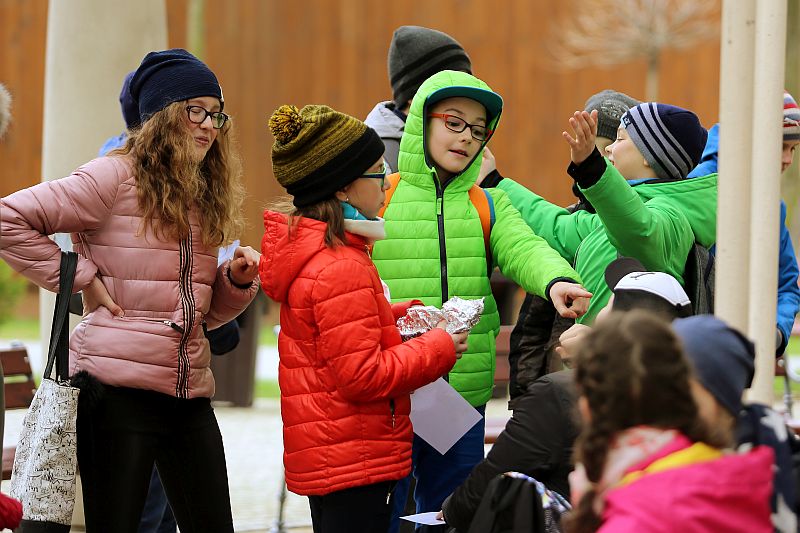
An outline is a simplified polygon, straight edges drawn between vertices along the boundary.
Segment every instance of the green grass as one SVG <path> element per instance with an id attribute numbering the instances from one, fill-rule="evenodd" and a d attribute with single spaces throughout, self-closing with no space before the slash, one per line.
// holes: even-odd
<path id="1" fill-rule="evenodd" d="M 0 338 L 12 340 L 38 340 L 40 335 L 39 328 L 39 319 L 25 319 L 16 318 L 0 323 Z"/>
<path id="2" fill-rule="evenodd" d="M 274 332 L 274 325 L 270 324 L 263 323 L 259 332 L 259 346 L 277 346 L 277 337 Z"/>
<path id="3" fill-rule="evenodd" d="M 255 386 L 255 396 L 258 398 L 280 398 L 280 390 L 277 381 L 271 380 L 257 380 Z"/>

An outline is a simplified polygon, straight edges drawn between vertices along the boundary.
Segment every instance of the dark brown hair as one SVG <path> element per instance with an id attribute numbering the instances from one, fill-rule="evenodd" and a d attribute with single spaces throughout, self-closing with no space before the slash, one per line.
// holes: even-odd
<path id="1" fill-rule="evenodd" d="M 267 209 L 288 215 L 288 219 L 290 239 L 300 217 L 305 217 L 323 222 L 327 224 L 325 236 L 325 242 L 327 246 L 332 248 L 346 243 L 343 210 L 339 200 L 334 196 L 310 206 L 300 208 L 296 208 L 289 197 L 281 198 L 269 204 Z"/>
<path id="2" fill-rule="evenodd" d="M 585 424 L 576 444 L 576 462 L 583 463 L 588 480 L 593 483 L 599 482 L 602 477 L 610 444 L 617 433 L 628 428 L 644 425 L 667 429 L 676 429 L 693 441 L 706 440 L 706 431 L 698 417 L 698 410 L 690 389 L 690 367 L 678 340 L 670 328 L 663 320 L 645 311 L 632 311 L 623 313 L 612 313 L 588 334 L 578 348 L 575 359 L 575 376 L 578 392 L 587 402 L 591 417 Z M 601 523 L 601 517 L 596 513 L 593 503 L 598 494 L 593 487 L 577 502 L 566 524 L 568 533 L 596 532 Z"/>

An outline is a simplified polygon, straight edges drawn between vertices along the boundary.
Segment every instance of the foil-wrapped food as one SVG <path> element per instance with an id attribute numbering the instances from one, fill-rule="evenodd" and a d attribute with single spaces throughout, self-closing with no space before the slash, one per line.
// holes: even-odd
<path id="1" fill-rule="evenodd" d="M 472 300 L 465 300 L 458 297 L 454 297 L 443 304 L 441 309 L 431 306 L 418 306 L 409 308 L 406 315 L 397 320 L 397 326 L 400 331 L 403 341 L 416 337 L 434 328 L 443 320 L 447 321 L 446 328 L 447 333 L 460 333 L 472 329 L 479 321 L 484 308 L 484 298 Z"/>

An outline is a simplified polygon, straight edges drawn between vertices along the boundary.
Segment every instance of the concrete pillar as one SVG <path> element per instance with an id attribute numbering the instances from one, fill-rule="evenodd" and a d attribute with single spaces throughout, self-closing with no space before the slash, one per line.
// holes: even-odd
<path id="1" fill-rule="evenodd" d="M 778 253 L 783 99 L 787 13 L 787 0 L 760 0 L 756 7 L 755 56 L 754 78 L 758 81 L 754 89 L 753 137 L 752 162 L 750 252 L 749 334 L 756 344 L 756 373 L 748 399 L 769 405 L 774 402 L 773 382 L 774 378 Z"/>
<path id="2" fill-rule="evenodd" d="M 68 2 L 49 0 L 45 75 L 42 168 L 43 181 L 66 176 L 79 166 L 95 157 L 104 140 L 123 131 L 125 126 L 117 100 L 125 73 L 136 68 L 147 51 L 167 48 L 166 6 L 163 0 L 138 0 L 134 2 L 99 0 L 72 0 Z M 52 293 L 42 290 L 40 294 L 40 315 L 42 351 L 46 357 L 55 298 Z M 74 521 L 82 522 L 82 510 L 77 506 Z"/>
<path id="3" fill-rule="evenodd" d="M 753 106 L 753 83 L 755 16 L 755 0 L 723 0 L 721 46 L 719 175 L 723 176 L 718 183 L 717 242 L 715 302 L 715 313 L 725 321 L 743 331 L 747 331 L 748 323 L 750 232 L 750 183 Z"/>

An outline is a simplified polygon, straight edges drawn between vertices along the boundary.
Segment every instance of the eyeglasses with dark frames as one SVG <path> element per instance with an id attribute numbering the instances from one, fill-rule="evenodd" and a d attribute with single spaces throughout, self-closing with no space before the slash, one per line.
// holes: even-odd
<path id="1" fill-rule="evenodd" d="M 226 114 L 219 111 L 211 112 L 200 106 L 194 105 L 190 105 L 186 107 L 188 118 L 193 124 L 202 124 L 207 117 L 211 117 L 212 127 L 215 129 L 221 129 L 230 117 Z"/>
<path id="2" fill-rule="evenodd" d="M 428 117 L 441 118 L 444 122 L 445 127 L 449 130 L 456 133 L 461 133 L 469 126 L 472 138 L 481 142 L 485 141 L 492 135 L 493 131 L 486 126 L 481 124 L 469 124 L 463 119 L 454 115 L 442 113 L 429 113 Z"/>
<path id="3" fill-rule="evenodd" d="M 362 174 L 360 177 L 363 178 L 380 179 L 380 186 L 383 190 L 385 183 L 386 173 L 387 171 L 385 161 L 380 168 L 379 172 Z"/>

